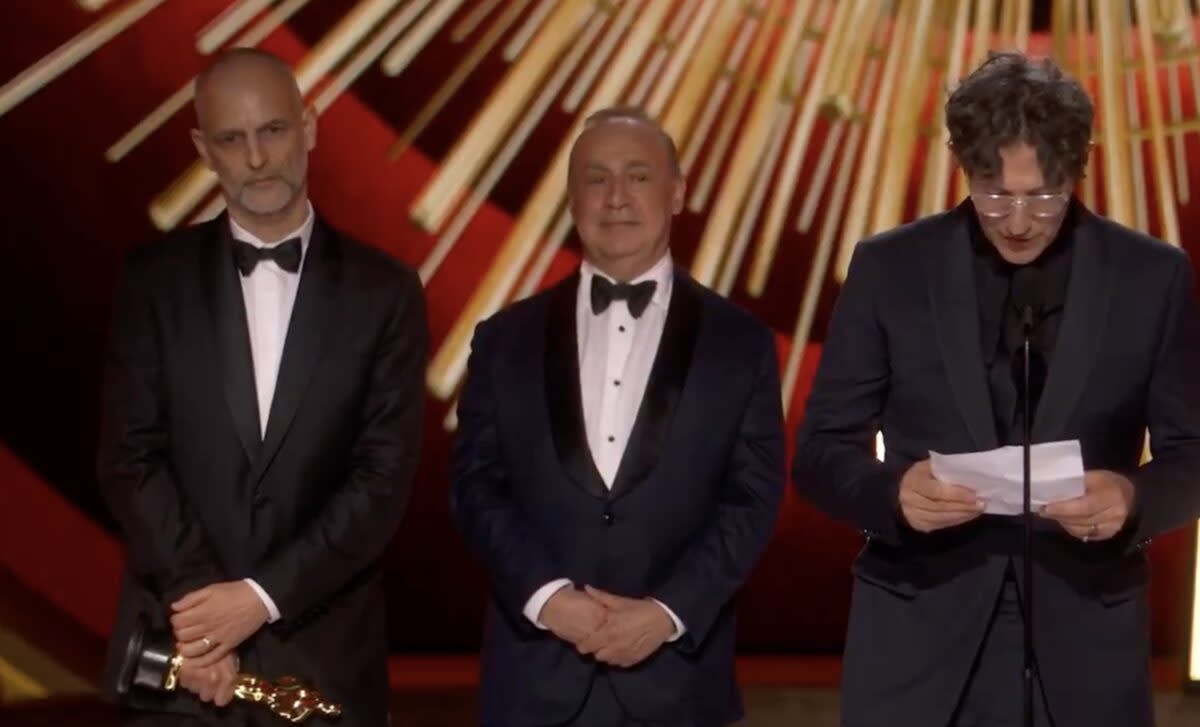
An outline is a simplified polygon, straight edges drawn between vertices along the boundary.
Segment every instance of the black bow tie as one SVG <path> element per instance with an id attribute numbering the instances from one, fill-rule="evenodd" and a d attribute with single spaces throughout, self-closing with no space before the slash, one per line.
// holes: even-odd
<path id="1" fill-rule="evenodd" d="M 275 245 L 264 247 L 257 247 L 249 243 L 239 240 L 234 240 L 233 253 L 235 264 L 243 276 L 249 276 L 259 262 L 266 260 L 272 260 L 282 269 L 291 273 L 299 272 L 302 256 L 301 238 L 292 238 Z"/>
<path id="2" fill-rule="evenodd" d="M 649 304 L 655 292 L 657 283 L 653 281 L 645 281 L 636 284 L 622 283 L 614 283 L 599 275 L 593 275 L 591 285 L 591 304 L 593 313 L 598 314 L 607 309 L 613 300 L 625 300 L 630 313 L 635 319 L 640 317 Z"/>

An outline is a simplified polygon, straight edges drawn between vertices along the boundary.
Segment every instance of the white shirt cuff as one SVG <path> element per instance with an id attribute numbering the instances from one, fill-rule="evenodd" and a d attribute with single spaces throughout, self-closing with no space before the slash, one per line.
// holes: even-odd
<path id="1" fill-rule="evenodd" d="M 523 610 L 523 615 L 538 628 L 544 630 L 548 629 L 539 620 L 541 612 L 547 601 L 557 592 L 565 587 L 574 585 L 569 579 L 556 579 L 539 588 L 527 601 Z"/>
<path id="2" fill-rule="evenodd" d="M 675 631 L 673 635 L 667 639 L 667 643 L 676 641 L 686 633 L 686 629 L 683 623 L 673 611 L 662 602 L 652 598 L 652 600 L 664 610 L 673 622 L 675 627 Z"/>
<path id="3" fill-rule="evenodd" d="M 267 623 L 273 623 L 282 617 L 275 603 L 261 586 L 252 579 L 246 578 L 244 580 L 256 593 L 267 609 L 268 613 L 268 618 Z"/>

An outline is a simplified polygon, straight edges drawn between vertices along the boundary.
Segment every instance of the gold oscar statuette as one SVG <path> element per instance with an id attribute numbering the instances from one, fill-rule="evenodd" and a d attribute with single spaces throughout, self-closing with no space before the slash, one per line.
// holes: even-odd
<path id="1" fill-rule="evenodd" d="M 252 674 L 239 674 L 234 694 L 236 699 L 259 705 L 287 722 L 301 723 L 317 714 L 327 717 L 340 717 L 342 710 L 341 705 L 323 697 L 320 692 L 293 676 L 284 676 L 272 681 Z M 167 635 L 159 635 L 149 638 L 147 626 L 142 622 L 135 631 L 128 644 L 118 683 L 118 694 L 125 695 L 134 687 L 163 692 L 175 692 L 179 685 L 179 674 L 185 659 L 174 651 L 173 640 Z"/>

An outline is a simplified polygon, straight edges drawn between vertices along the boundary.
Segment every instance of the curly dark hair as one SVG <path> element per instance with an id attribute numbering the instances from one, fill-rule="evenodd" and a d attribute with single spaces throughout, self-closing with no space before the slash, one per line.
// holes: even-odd
<path id="1" fill-rule="evenodd" d="M 1034 60 L 1018 52 L 995 52 L 951 92 L 944 108 L 951 148 L 968 177 L 989 179 L 998 175 L 1002 166 L 998 151 L 1012 143 L 1023 142 L 1035 148 L 1046 183 L 1054 186 L 1077 181 L 1083 177 L 1091 143 L 1094 109 L 1092 102 L 1084 88 L 1049 59 Z"/>

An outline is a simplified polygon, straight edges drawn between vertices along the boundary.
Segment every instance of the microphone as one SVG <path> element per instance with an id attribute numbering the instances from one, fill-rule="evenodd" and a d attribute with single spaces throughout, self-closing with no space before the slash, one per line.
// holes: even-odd
<path id="1" fill-rule="evenodd" d="M 1031 338 L 1042 318 L 1044 301 L 1041 271 L 1030 266 L 1024 266 L 1014 271 L 1010 291 L 1012 303 L 1020 313 L 1022 346 L 1020 354 L 1013 356 L 1015 384 L 1019 394 L 1022 423 L 1023 465 L 1023 573 L 1024 587 L 1022 596 L 1023 646 L 1022 685 L 1023 726 L 1033 727 L 1034 695 L 1033 677 L 1035 666 L 1033 636 L 1034 550 L 1033 534 L 1034 530 L 1031 496 L 1031 456 L 1032 422 L 1036 400 L 1046 379 L 1044 358 L 1031 352 Z"/>
<path id="2" fill-rule="evenodd" d="M 1030 353 L 1027 357 L 1019 351 L 1013 351 L 1011 358 L 1011 372 L 1019 401 L 1023 402 L 1020 409 L 1023 419 L 1036 415 L 1036 407 L 1044 386 L 1047 371 L 1044 357 L 1037 344 L 1035 334 L 1046 314 L 1044 299 L 1043 277 L 1040 270 L 1031 266 L 1022 266 L 1013 272 L 1010 291 L 1010 303 L 1019 315 L 1021 342 L 1030 346 Z M 1029 402 L 1024 402 L 1027 390 L 1029 394 Z"/>
<path id="3" fill-rule="evenodd" d="M 1010 285 L 1010 297 L 1011 303 L 1015 310 L 1022 314 L 1023 320 L 1026 314 L 1026 308 L 1031 309 L 1032 321 L 1031 325 L 1036 325 L 1043 312 L 1045 294 L 1042 270 L 1031 265 L 1016 267 L 1012 274 Z"/>

